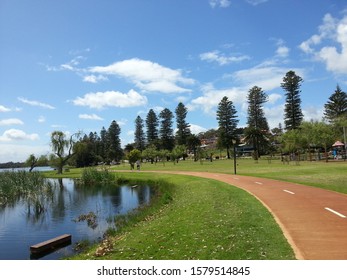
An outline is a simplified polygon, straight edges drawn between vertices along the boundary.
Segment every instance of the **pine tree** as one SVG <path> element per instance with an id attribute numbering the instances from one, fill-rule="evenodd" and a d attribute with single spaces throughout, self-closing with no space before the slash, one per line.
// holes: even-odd
<path id="1" fill-rule="evenodd" d="M 113 120 L 107 132 L 108 144 L 108 153 L 109 159 L 118 162 L 120 161 L 123 155 L 123 152 L 121 146 L 120 136 L 121 130 L 118 124 L 115 120 Z"/>
<path id="2" fill-rule="evenodd" d="M 186 121 L 187 109 L 181 101 L 176 108 L 175 112 L 176 114 L 177 131 L 176 134 L 176 141 L 178 145 L 186 145 L 188 136 L 191 134 L 190 130 L 190 126 Z"/>
<path id="3" fill-rule="evenodd" d="M 324 111 L 324 115 L 329 121 L 329 122 L 333 123 L 341 119 L 347 119 L 347 94 L 341 90 L 341 89 L 338 84 L 335 91 L 329 98 L 329 100 L 324 106 L 325 110 Z"/>
<path id="4" fill-rule="evenodd" d="M 235 131 L 239 120 L 235 118 L 237 118 L 237 112 L 233 104 L 233 102 L 228 100 L 228 97 L 224 96 L 220 102 L 218 106 L 217 113 L 217 118 L 219 126 L 218 130 L 219 138 L 218 140 L 221 147 L 227 148 L 227 156 L 230 160 L 230 149 L 233 145 L 232 140 L 236 140 L 237 138 Z"/>
<path id="5" fill-rule="evenodd" d="M 135 132 L 134 134 L 135 148 L 142 152 L 145 148 L 145 136 L 143 128 L 144 128 L 144 123 L 143 119 L 139 116 L 138 115 L 135 121 Z"/>
<path id="6" fill-rule="evenodd" d="M 303 81 L 300 76 L 296 75 L 294 71 L 288 71 L 283 79 L 283 83 L 281 83 L 281 86 L 285 92 L 286 97 L 286 101 L 284 115 L 284 122 L 286 130 L 298 129 L 303 119 L 303 114 L 301 108 L 300 87 Z"/>
<path id="7" fill-rule="evenodd" d="M 169 109 L 165 108 L 165 109 L 161 111 L 159 115 L 160 119 L 160 128 L 159 132 L 160 134 L 161 148 L 167 150 L 172 151 L 175 145 L 174 141 L 173 130 L 172 126 L 173 122 L 172 120 L 173 118 L 173 114 Z"/>
<path id="8" fill-rule="evenodd" d="M 257 160 L 262 152 L 263 153 L 267 145 L 267 139 L 265 135 L 268 134 L 269 130 L 268 122 L 267 122 L 263 108 L 263 104 L 268 101 L 268 95 L 259 87 L 255 86 L 250 89 L 247 97 L 248 101 L 248 113 L 247 124 L 248 126 L 245 131 L 246 137 L 247 142 L 253 144 L 254 152 L 254 158 Z"/>
<path id="9" fill-rule="evenodd" d="M 157 145 L 158 139 L 158 124 L 159 124 L 157 115 L 156 114 L 153 109 L 150 109 L 147 115 L 146 119 L 147 145 Z"/>

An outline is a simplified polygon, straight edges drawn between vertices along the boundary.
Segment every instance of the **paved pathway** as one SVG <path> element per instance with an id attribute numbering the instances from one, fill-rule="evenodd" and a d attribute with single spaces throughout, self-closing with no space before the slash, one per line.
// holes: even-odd
<path id="1" fill-rule="evenodd" d="M 244 176 L 204 172 L 188 172 L 180 171 L 166 172 L 163 173 L 181 174 L 214 179 L 224 182 L 245 190 L 260 200 L 271 212 L 280 226 L 289 242 L 293 248 L 298 259 L 310 259 L 336 260 L 340 259 L 347 260 L 347 195 L 308 186 L 292 183 L 268 179 Z"/>

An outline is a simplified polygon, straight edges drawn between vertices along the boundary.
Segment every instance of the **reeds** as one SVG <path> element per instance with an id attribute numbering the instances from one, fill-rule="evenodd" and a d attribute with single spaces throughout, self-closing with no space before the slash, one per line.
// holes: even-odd
<path id="1" fill-rule="evenodd" d="M 28 206 L 28 211 L 29 215 L 32 211 L 36 215 L 42 213 L 46 209 L 46 205 L 53 197 L 53 192 L 54 184 L 47 180 L 38 172 L 16 171 L 7 171 L 3 172 L 0 172 L 0 207 L 2 208 L 12 206 L 21 199 L 26 202 Z"/>
<path id="2" fill-rule="evenodd" d="M 101 183 L 106 184 L 108 184 L 115 181 L 115 176 L 114 174 L 109 172 L 108 169 L 104 168 L 100 169 L 92 168 L 84 168 L 82 172 L 81 181 L 83 184 L 88 185 Z"/>

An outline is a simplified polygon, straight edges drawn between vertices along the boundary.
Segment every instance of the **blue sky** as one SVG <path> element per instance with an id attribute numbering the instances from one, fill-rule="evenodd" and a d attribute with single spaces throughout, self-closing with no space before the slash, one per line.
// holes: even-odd
<path id="1" fill-rule="evenodd" d="M 164 107 L 174 111 L 180 101 L 189 109 L 187 119 L 194 133 L 217 127 L 216 108 L 223 96 L 228 96 L 235 104 L 240 121 L 239 126 L 245 126 L 247 110 L 246 97 L 249 89 L 256 85 L 262 88 L 269 96 L 269 101 L 265 106 L 265 113 L 271 128 L 283 122 L 284 93 L 280 86 L 286 71 L 293 70 L 305 80 L 301 88 L 302 108 L 306 120 L 322 118 L 324 105 L 338 84 L 343 90 L 347 91 L 347 1 L 305 0 L 116 0 L 33 0 L 29 1 L 0 0 L 0 162 L 25 160 L 31 152 L 37 155 L 50 153 L 49 138 L 51 131 L 60 130 L 70 134 L 81 130 L 86 133 L 93 131 L 99 132 L 103 126 L 107 129 L 113 119 L 121 126 L 122 146 L 133 141 L 135 119 L 139 114 L 144 120 L 150 108 L 159 113 Z"/>

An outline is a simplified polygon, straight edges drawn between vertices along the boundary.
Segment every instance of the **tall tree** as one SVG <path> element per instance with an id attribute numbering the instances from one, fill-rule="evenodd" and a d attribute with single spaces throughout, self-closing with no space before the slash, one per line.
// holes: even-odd
<path id="1" fill-rule="evenodd" d="M 176 108 L 175 112 L 176 116 L 177 129 L 176 136 L 176 141 L 178 145 L 186 145 L 188 136 L 191 134 L 190 127 L 190 126 L 186 121 L 187 111 L 188 113 L 187 109 L 181 101 Z"/>
<path id="2" fill-rule="evenodd" d="M 324 115 L 328 120 L 329 122 L 333 123 L 341 119 L 347 119 L 347 94 L 341 90 L 341 89 L 338 84 L 335 91 L 329 98 L 329 100 L 324 106 Z"/>
<path id="3" fill-rule="evenodd" d="M 117 162 L 121 160 L 123 153 L 121 146 L 120 136 L 121 130 L 118 124 L 115 120 L 113 120 L 107 132 L 108 144 L 108 156 L 111 161 L 113 160 Z"/>
<path id="4" fill-rule="evenodd" d="M 52 150 L 54 154 L 57 157 L 54 159 L 55 165 L 56 165 L 58 174 L 62 174 L 63 170 L 63 166 L 67 163 L 67 161 L 75 155 L 74 148 L 75 145 L 79 137 L 80 133 L 77 133 L 72 135 L 68 138 L 66 134 L 65 134 L 61 131 L 55 131 L 51 133 L 51 144 Z"/>
<path id="5" fill-rule="evenodd" d="M 267 140 L 266 135 L 269 131 L 269 126 L 267 121 L 265 115 L 263 108 L 263 104 L 268 101 L 268 95 L 259 87 L 255 86 L 250 89 L 247 97 L 248 101 L 248 111 L 247 124 L 248 126 L 245 131 L 246 135 L 246 139 L 249 143 L 253 144 L 254 152 L 254 158 L 257 160 L 262 152 L 264 152 L 266 146 L 268 141 Z"/>
<path id="6" fill-rule="evenodd" d="M 281 83 L 281 86 L 285 92 L 286 100 L 284 114 L 284 119 L 285 129 L 287 130 L 298 129 L 303 119 L 303 114 L 301 108 L 300 88 L 303 80 L 300 76 L 296 75 L 295 71 L 288 71 L 283 79 L 283 83 Z"/>
<path id="7" fill-rule="evenodd" d="M 217 113 L 217 118 L 219 126 L 218 130 L 219 138 L 219 144 L 223 147 L 227 149 L 227 156 L 230 160 L 230 149 L 233 145 L 232 140 L 236 140 L 237 136 L 235 132 L 236 128 L 239 121 L 237 118 L 237 112 L 233 104 L 233 102 L 228 99 L 225 95 L 220 102 L 218 106 Z"/>
<path id="8" fill-rule="evenodd" d="M 172 125 L 173 125 L 173 113 L 168 109 L 166 108 L 161 111 L 159 115 L 160 121 L 160 129 L 159 131 L 160 135 L 161 147 L 162 149 L 166 149 L 170 151 L 174 148 L 175 144 Z"/>
<path id="9" fill-rule="evenodd" d="M 142 152 L 145 148 L 145 138 L 144 127 L 144 123 L 143 119 L 139 116 L 138 115 L 135 121 L 135 133 L 134 137 L 135 143 L 135 148 Z"/>
<path id="10" fill-rule="evenodd" d="M 158 139 L 158 129 L 159 121 L 157 116 L 153 109 L 150 109 L 147 115 L 146 119 L 146 123 L 147 141 L 147 145 L 157 145 Z"/>

